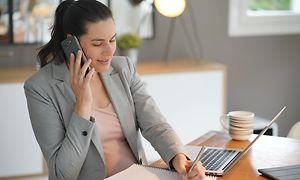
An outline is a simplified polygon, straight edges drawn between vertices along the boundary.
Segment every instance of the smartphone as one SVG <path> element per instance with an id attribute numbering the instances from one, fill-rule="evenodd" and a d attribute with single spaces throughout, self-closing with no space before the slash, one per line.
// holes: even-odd
<path id="1" fill-rule="evenodd" d="M 63 49 L 65 56 L 67 59 L 68 62 L 70 59 L 70 54 L 72 53 L 76 56 L 78 51 L 80 50 L 84 53 L 82 53 L 81 62 L 81 68 L 87 60 L 85 55 L 76 36 L 71 35 L 73 36 L 68 36 L 66 39 L 61 42 L 61 45 Z M 85 76 L 88 72 L 88 69 L 85 74 Z"/>

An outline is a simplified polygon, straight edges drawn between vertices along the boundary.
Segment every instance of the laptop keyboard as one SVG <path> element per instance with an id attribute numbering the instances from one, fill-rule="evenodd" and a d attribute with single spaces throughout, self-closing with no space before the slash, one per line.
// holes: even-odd
<path id="1" fill-rule="evenodd" d="M 201 161 L 206 170 L 214 171 L 219 170 L 228 159 L 237 154 L 237 151 L 233 150 L 219 149 L 207 149 L 204 153 L 201 159 Z"/>

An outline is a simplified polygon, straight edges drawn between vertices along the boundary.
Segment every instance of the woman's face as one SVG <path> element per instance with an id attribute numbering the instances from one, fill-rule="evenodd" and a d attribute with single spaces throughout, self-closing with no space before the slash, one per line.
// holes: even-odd
<path id="1" fill-rule="evenodd" d="M 90 67 L 94 67 L 97 73 L 98 72 L 103 72 L 107 71 L 110 65 L 111 61 L 111 60 L 116 49 L 116 37 L 115 26 L 114 22 L 112 18 L 110 18 L 104 21 L 103 20 L 93 23 L 86 23 L 87 33 L 79 37 L 80 44 L 87 59 L 91 59 L 92 61 Z"/>

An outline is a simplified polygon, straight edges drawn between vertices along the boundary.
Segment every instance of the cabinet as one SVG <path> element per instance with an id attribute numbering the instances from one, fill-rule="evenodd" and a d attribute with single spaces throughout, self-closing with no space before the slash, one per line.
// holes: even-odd
<path id="1" fill-rule="evenodd" d="M 4 83 L 0 85 L 0 97 L 1 101 L 0 105 L 1 113 L 1 118 L 0 135 L 1 139 L 0 168 L 0 179 L 3 177 L 16 176 L 20 176 L 36 174 L 43 174 L 44 170 L 43 165 L 43 157 L 40 149 L 35 139 L 30 122 L 27 108 L 26 100 L 23 88 L 23 83 Z"/>
<path id="2" fill-rule="evenodd" d="M 167 64 L 163 62 L 140 64 L 137 67 L 138 72 L 141 76 L 142 80 L 146 83 L 149 92 L 155 100 L 163 114 L 169 123 L 175 130 L 183 142 L 185 144 L 189 142 L 210 130 L 222 130 L 219 121 L 219 117 L 224 113 L 226 101 L 226 68 L 223 64 L 199 62 L 184 60 L 177 60 Z M 159 159 L 159 155 L 154 150 L 150 144 L 144 138 L 142 142 L 144 146 L 147 158 L 149 162 Z"/>
<path id="3" fill-rule="evenodd" d="M 24 92 L 23 86 L 24 82 L 30 75 L 34 73 L 35 69 L 34 67 L 21 67 L 17 68 L 0 68 L 0 115 L 1 113 L 0 140 L 1 145 L 0 154 L 0 179 L 8 179 L 7 177 L 25 176 L 30 177 L 33 175 L 37 175 L 46 174 L 46 169 L 44 165 L 42 153 L 37 143 L 31 126 L 27 108 L 26 98 Z"/>

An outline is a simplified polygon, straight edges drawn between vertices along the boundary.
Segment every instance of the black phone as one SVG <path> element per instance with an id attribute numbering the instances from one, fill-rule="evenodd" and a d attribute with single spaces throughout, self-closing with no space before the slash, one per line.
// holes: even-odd
<path id="1" fill-rule="evenodd" d="M 76 36 L 72 36 L 74 35 L 70 36 L 69 36 L 64 40 L 61 43 L 62 48 L 64 52 L 65 56 L 67 59 L 68 62 L 70 58 L 70 54 L 72 53 L 76 56 L 78 51 L 80 50 L 84 53 L 82 53 L 81 64 L 81 68 L 87 60 L 85 55 Z M 88 69 L 87 72 L 86 71 L 85 75 L 88 73 Z"/>

